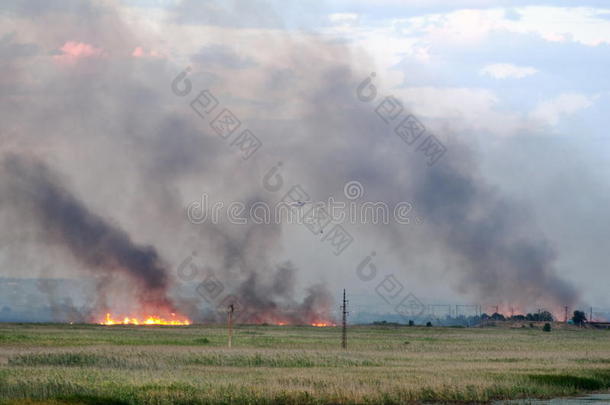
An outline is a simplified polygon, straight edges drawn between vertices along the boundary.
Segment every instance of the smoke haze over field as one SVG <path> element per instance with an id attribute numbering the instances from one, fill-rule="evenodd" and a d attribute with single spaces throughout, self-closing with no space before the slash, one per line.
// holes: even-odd
<path id="1" fill-rule="evenodd" d="M 551 135 L 558 130 L 538 121 L 542 117 L 554 123 L 556 108 L 573 111 L 573 102 L 546 103 L 529 113 L 501 113 L 486 105 L 493 97 L 480 88 L 470 92 L 461 84 L 429 84 L 438 59 L 424 59 L 419 48 L 397 60 L 381 52 L 373 29 L 358 25 L 349 14 L 323 11 L 333 3 L 294 7 L 274 2 L 233 3 L 182 1 L 162 5 L 114 1 L 62 2 L 61 6 L 33 1 L 4 3 L 0 8 L 0 86 L 3 95 L 0 101 L 0 275 L 8 277 L 94 277 L 97 287 L 91 315 L 93 319 L 106 310 L 178 311 L 196 320 L 222 320 L 213 303 L 194 292 L 210 273 L 249 310 L 245 322 L 313 323 L 331 317 L 341 288 L 373 292 L 384 274 L 394 274 L 410 291 L 431 301 L 452 299 L 529 310 L 544 307 L 557 312 L 565 305 L 573 307 L 605 295 L 594 286 L 585 294 L 580 281 L 580 265 L 605 284 L 609 276 L 602 272 L 603 252 L 596 247 L 607 231 L 608 214 L 587 206 L 574 207 L 564 200 L 546 199 L 564 192 L 589 197 L 601 204 L 609 197 L 586 156 L 598 157 L 595 147 L 580 146 L 581 153 L 572 157 L 564 154 L 574 141 Z M 261 202 L 275 204 L 297 183 L 315 200 L 334 198 L 345 203 L 344 184 L 358 180 L 365 188 L 359 201 L 409 202 L 422 223 L 344 226 L 355 240 L 341 255 L 333 255 L 324 240 L 330 228 L 313 236 L 305 226 L 281 224 L 188 223 L 185 209 L 205 192 L 221 202 L 244 201 L 248 209 Z M 381 100 L 392 93 L 447 147 L 442 159 L 430 166 L 424 154 L 403 142 L 375 111 Z M 231 138 L 224 140 L 210 126 L 210 121 L 225 107 L 234 115 L 264 143 L 250 159 L 243 159 Z M 189 104 L 206 88 L 220 103 L 212 116 L 201 118 Z M 380 276 L 374 283 L 361 281 L 354 270 L 372 250 Z M 375 70 L 376 100 L 365 103 L 358 98 L 357 87 Z M 268 190 L 265 180 L 274 166 L 283 183 L 279 191 Z M 176 269 L 192 256 L 194 276 L 181 279 Z M 562 166 L 580 168 L 584 180 L 555 174 Z M 188 65 L 190 73 L 177 81 L 186 95 L 172 92 L 172 83 Z M 431 43 L 436 52 L 449 52 L 434 36 Z M 600 224 L 583 231 L 593 217 Z M 317 17 L 328 14 L 324 24 L 316 25 Z M 396 80 L 397 69 L 404 69 L 403 80 Z M 474 106 L 476 114 L 460 105 Z M 515 164 L 525 171 L 515 175 Z M 576 220 L 565 223 L 568 213 Z"/>

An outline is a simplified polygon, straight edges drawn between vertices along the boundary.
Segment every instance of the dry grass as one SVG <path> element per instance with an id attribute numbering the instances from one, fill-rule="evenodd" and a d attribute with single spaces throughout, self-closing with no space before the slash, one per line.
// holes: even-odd
<path id="1" fill-rule="evenodd" d="M 336 328 L 243 326 L 236 329 L 233 349 L 223 348 L 226 340 L 224 328 L 211 326 L 169 327 L 105 327 L 86 325 L 1 325 L 0 330 L 0 402 L 11 403 L 85 404 L 112 403 L 220 403 L 295 403 L 396 403 L 430 401 L 443 402 L 487 402 L 493 399 L 558 396 L 610 389 L 610 331 L 562 329 L 547 334 L 538 329 L 518 329 L 496 328 L 474 329 L 402 327 L 353 327 L 350 331 L 349 351 L 339 350 L 340 330 Z"/>

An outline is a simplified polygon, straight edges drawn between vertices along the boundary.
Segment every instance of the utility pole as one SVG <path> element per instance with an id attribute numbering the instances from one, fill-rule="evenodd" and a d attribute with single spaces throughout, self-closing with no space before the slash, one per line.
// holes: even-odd
<path id="1" fill-rule="evenodd" d="M 567 323 L 568 321 L 568 306 L 566 306 L 564 307 L 565 311 L 564 318 L 564 323 Z"/>
<path id="2" fill-rule="evenodd" d="M 348 315 L 347 309 L 347 305 L 348 301 L 346 299 L 346 292 L 344 288 L 343 293 L 343 302 L 341 307 L 342 313 L 342 347 L 343 349 L 347 349 L 347 313 Z"/>
<path id="3" fill-rule="evenodd" d="M 233 303 L 228 306 L 228 347 L 231 348 L 232 346 L 232 327 L 233 319 L 234 307 Z"/>
<path id="4" fill-rule="evenodd" d="M 593 316 L 592 307 L 590 307 L 590 313 L 589 322 L 593 322 Z"/>

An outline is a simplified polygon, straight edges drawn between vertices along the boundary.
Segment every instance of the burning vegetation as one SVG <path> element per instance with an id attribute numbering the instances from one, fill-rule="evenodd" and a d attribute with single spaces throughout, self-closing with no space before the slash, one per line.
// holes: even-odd
<path id="1" fill-rule="evenodd" d="M 214 302 L 207 297 L 202 297 L 214 307 L 212 316 L 202 316 L 193 305 L 186 311 L 177 311 L 184 302 L 170 299 L 169 292 L 171 285 L 168 267 L 154 246 L 135 243 L 128 233 L 116 224 L 95 213 L 63 184 L 62 179 L 46 165 L 36 159 L 20 155 L 9 155 L 3 162 L 2 168 L 8 175 L 7 192 L 18 202 L 17 206 L 28 211 L 42 231 L 42 236 L 51 244 L 60 246 L 62 250 L 68 253 L 84 268 L 94 273 L 98 280 L 97 294 L 89 318 L 80 320 L 107 325 L 191 325 L 193 317 L 178 314 L 182 312 L 193 315 L 203 322 L 223 322 L 230 299 L 240 300 L 233 305 L 241 309 L 236 315 L 238 323 L 255 324 L 334 326 L 329 314 L 333 303 L 332 296 L 322 284 L 308 288 L 303 302 L 294 301 L 296 269 L 289 262 L 273 267 L 265 261 L 254 264 L 249 261 L 249 254 L 261 258 L 270 238 L 280 236 L 272 229 L 251 228 L 243 240 L 225 240 L 223 245 L 237 256 L 237 260 L 229 260 L 224 263 L 223 270 L 240 270 L 242 282 L 225 299 Z M 116 305 L 109 304 L 113 299 L 122 303 L 122 310 L 115 311 Z M 132 301 L 129 306 L 124 304 L 125 298 Z M 117 292 L 117 282 L 122 291 Z"/>
<path id="2" fill-rule="evenodd" d="M 4 118 L 11 130 L 2 132 L 1 205 L 19 210 L 15 221 L 28 239 L 32 235 L 24 223 L 31 220 L 37 227 L 32 250 L 41 269 L 52 261 L 63 265 L 63 257 L 39 254 L 34 247 L 60 248 L 72 255 L 81 267 L 100 277 L 98 300 L 87 320 L 96 323 L 112 308 L 111 314 L 127 313 L 129 318 L 139 318 L 179 311 L 195 321 L 213 321 L 221 315 L 206 317 L 184 299 L 169 300 L 167 293 L 171 279 L 157 249 L 147 243 L 172 250 L 177 243 L 207 246 L 206 264 L 228 275 L 268 277 L 268 262 L 277 258 L 272 250 L 277 245 L 282 226 L 244 225 L 232 236 L 228 225 L 207 224 L 195 230 L 180 216 L 194 187 L 205 185 L 218 191 L 218 197 L 245 200 L 247 213 L 256 202 L 277 202 L 292 184 L 284 172 L 274 172 L 270 188 L 260 189 L 267 158 L 249 166 L 235 155 L 236 144 L 222 145 L 216 136 L 207 136 L 200 117 L 190 109 L 198 91 L 180 95 L 183 107 L 175 106 L 177 93 L 168 90 L 174 58 L 125 58 L 133 49 L 145 35 L 124 24 L 118 12 L 106 12 L 106 1 L 103 7 L 87 14 L 87 37 L 96 44 L 91 50 L 113 50 L 103 57 L 48 72 L 48 80 L 11 80 L 12 98 Z M 248 116 L 257 117 L 256 132 L 265 133 L 271 156 L 290 156 L 290 169 L 313 197 L 340 196 L 346 179 L 363 181 L 372 195 L 390 204 L 407 200 L 425 220 L 418 228 L 396 223 L 366 228 L 366 234 L 392 252 L 392 261 L 407 263 L 414 272 L 456 262 L 455 289 L 483 301 L 518 302 L 529 308 L 537 303 L 560 313 L 564 305 L 574 306 L 579 300 L 579 291 L 556 272 L 559 256 L 553 245 L 536 226 L 534 214 L 501 193 L 501 188 L 488 183 L 478 149 L 471 147 L 468 126 L 452 125 L 442 114 L 430 122 L 430 127 L 450 152 L 435 166 L 419 158 L 406 158 L 404 145 L 397 139 L 380 142 L 380 135 L 390 132 L 388 125 L 379 126 L 380 112 L 374 109 L 384 96 L 380 85 L 371 81 L 372 99 L 355 93 L 367 58 L 341 41 L 324 41 L 314 35 L 299 39 L 268 40 L 266 35 L 248 35 L 241 49 L 256 49 L 252 66 L 263 69 L 256 75 L 246 69 L 218 69 L 217 52 L 193 52 L 193 74 L 214 77 L 226 95 L 238 88 L 248 102 L 242 104 L 243 131 Z M 274 289 L 272 299 L 253 287 L 251 291 L 233 289 L 251 312 L 239 322 L 305 324 L 328 323 L 324 310 L 317 295 L 314 302 L 320 310 L 304 311 L 294 318 L 273 317 L 261 314 L 276 313 L 289 306 L 291 299 Z M 124 278 L 133 286 L 132 297 L 142 305 L 132 312 L 105 303 L 108 290 L 103 278 Z M 129 215 L 137 211 L 137 220 L 114 224 L 78 197 L 85 195 L 97 205 Z M 27 52 L 32 58 L 49 44 L 47 27 L 28 22 L 26 40 L 48 44 Z M 69 190 L 52 170 L 56 166 L 77 182 L 76 194 Z M 21 73 L 22 53 L 3 59 Z M 140 220 L 150 222 L 136 237 L 128 232 Z M 75 34 L 68 24 L 60 24 L 56 37 Z M 392 126 L 412 112 L 410 104 Z M 21 52 L 22 46 L 8 46 L 7 52 Z M 30 156 L 44 156 L 51 168 Z M 222 35 L 209 43 L 224 43 L 226 33 Z M 131 191 L 120 198 L 114 197 L 126 187 Z M 175 231 L 175 240 L 159 235 Z M 14 230 L 2 224 L 10 238 Z M 290 126 L 291 137 L 286 137 L 285 124 Z M 21 243 L 10 251 L 26 250 Z M 119 29 L 108 31 L 109 21 Z M 189 235 L 177 235 L 188 228 Z M 167 84 L 159 86 L 165 76 Z"/>
<path id="3" fill-rule="evenodd" d="M 177 316 L 174 314 L 170 314 L 173 316 L 169 319 L 162 318 L 154 315 L 139 318 L 135 317 L 127 317 L 115 319 L 110 313 L 107 313 L 104 319 L 98 323 L 105 325 L 160 325 L 181 326 L 190 325 L 191 321 L 185 318 Z"/>

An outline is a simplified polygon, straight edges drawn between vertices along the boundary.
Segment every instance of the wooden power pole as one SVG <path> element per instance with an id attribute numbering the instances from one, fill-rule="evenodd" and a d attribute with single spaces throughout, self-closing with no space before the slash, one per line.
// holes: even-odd
<path id="1" fill-rule="evenodd" d="M 347 307 L 346 292 L 344 288 L 343 293 L 343 300 L 341 308 L 342 312 L 342 347 L 343 349 L 347 349 L 347 313 L 348 315 Z"/>
<path id="2" fill-rule="evenodd" d="M 228 347 L 231 348 L 232 346 L 232 330 L 233 324 L 232 326 L 233 320 L 234 306 L 235 305 L 231 304 L 228 307 Z"/>
<path id="3" fill-rule="evenodd" d="M 564 318 L 564 323 L 567 323 L 568 321 L 568 306 L 566 306 L 564 307 L 565 311 Z"/>

